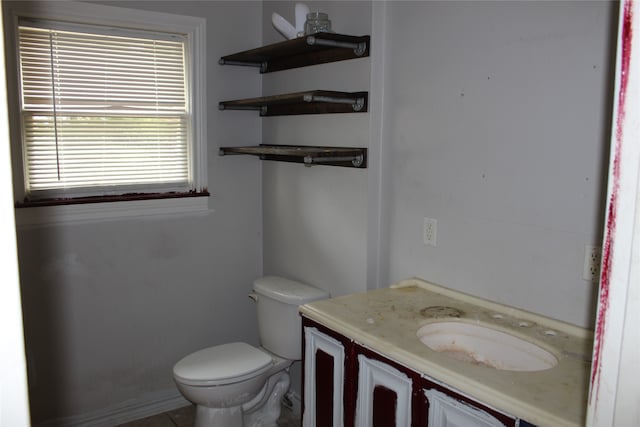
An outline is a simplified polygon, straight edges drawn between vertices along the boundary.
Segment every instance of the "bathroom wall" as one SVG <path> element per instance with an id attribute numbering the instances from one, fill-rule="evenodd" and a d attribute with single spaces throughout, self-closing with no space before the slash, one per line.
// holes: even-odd
<path id="1" fill-rule="evenodd" d="M 306 167 L 302 165 L 277 162 L 263 162 L 263 190 L 264 268 L 265 274 L 275 274 L 296 279 L 326 289 L 334 296 L 366 290 L 367 203 L 367 182 L 368 170 L 325 166 Z M 263 143 L 306 145 L 367 147 L 369 142 L 369 114 L 351 113 L 298 116 L 269 117 L 263 119 Z M 267 95 L 317 89 L 354 92 L 369 90 L 370 68 L 369 57 L 350 61 L 325 64 L 263 75 L 263 94 Z M 371 33 L 371 3 L 358 1 L 320 2 L 308 1 L 309 9 L 328 13 L 334 31 L 347 34 L 364 35 Z M 271 25 L 271 16 L 274 11 L 294 23 L 294 1 L 275 2 L 267 1 L 263 7 L 263 42 L 266 44 L 285 40 Z"/>
<path id="2" fill-rule="evenodd" d="M 587 327 L 593 327 L 596 285 L 583 280 L 584 245 L 600 245 L 603 217 L 615 44 L 616 4 L 607 2 L 389 2 L 384 13 L 385 51 L 381 61 L 385 65 L 382 140 L 384 151 L 381 192 L 383 252 L 389 255 L 381 258 L 382 285 L 415 275 L 443 285 Z M 423 216 L 438 220 L 436 248 L 422 244 Z"/>
<path id="3" fill-rule="evenodd" d="M 71 224 L 17 229 L 33 425 L 57 418 L 100 416 L 120 408 L 130 408 L 178 397 L 172 378 L 173 363 L 196 349 L 237 340 L 258 344 L 253 303 L 246 296 L 251 289 L 253 280 L 262 274 L 261 172 L 254 159 L 240 157 L 218 158 L 218 146 L 235 144 L 252 144 L 260 140 L 261 124 L 257 116 L 233 112 L 219 112 L 217 101 L 259 95 L 261 78 L 255 69 L 218 66 L 219 56 L 259 45 L 262 37 L 261 2 L 123 2 L 117 1 L 103 4 L 203 17 L 207 20 L 208 173 L 210 197 L 208 214 L 200 216 L 185 215 L 139 218 L 96 223 Z"/>
<path id="4" fill-rule="evenodd" d="M 263 258 L 265 274 L 274 274 L 292 278 L 327 290 L 334 296 L 367 290 L 367 214 L 369 169 L 359 169 L 324 166 L 306 167 L 300 164 L 276 162 L 263 162 Z M 298 116 L 271 117 L 263 119 L 263 142 L 276 144 L 369 147 L 370 114 L 351 113 Z M 263 94 L 267 95 L 317 89 L 353 92 L 370 90 L 370 58 L 314 66 L 263 75 Z M 371 34 L 371 3 L 362 1 L 317 2 L 307 1 L 310 10 L 328 13 L 334 32 L 361 35 Z M 294 22 L 294 2 L 288 1 L 273 2 L 268 0 L 263 6 L 263 44 L 285 40 L 271 25 L 271 13 L 277 12 L 290 22 Z M 291 371 L 291 389 L 301 396 L 300 363 L 295 363 Z"/>
<path id="5" fill-rule="evenodd" d="M 335 295 L 384 286 L 414 275 L 443 285 L 587 327 L 593 325 L 596 285 L 582 279 L 585 245 L 600 245 L 604 206 L 617 6 L 608 2 L 393 2 L 311 2 L 312 9 L 328 12 L 336 32 L 373 35 L 371 59 L 342 62 L 264 75 L 264 94 L 323 87 L 370 91 L 370 114 L 364 115 L 269 118 L 263 120 L 263 142 L 369 146 L 370 168 L 364 171 L 263 162 L 264 244 L 264 272 L 287 275 L 328 289 Z M 265 44 L 282 39 L 269 23 L 274 10 L 293 22 L 293 2 L 264 2 L 263 35 Z M 424 216 L 438 220 L 437 247 L 424 246 L 422 230 Z"/>

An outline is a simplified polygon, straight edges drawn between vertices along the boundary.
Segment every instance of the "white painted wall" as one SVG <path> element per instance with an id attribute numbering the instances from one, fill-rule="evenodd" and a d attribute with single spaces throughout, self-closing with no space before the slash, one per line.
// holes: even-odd
<path id="1" fill-rule="evenodd" d="M 263 162 L 263 188 L 264 266 L 265 274 L 276 274 L 296 279 L 327 290 L 334 296 L 366 290 L 367 201 L 367 170 L 325 166 L 305 167 L 301 165 L 276 162 Z M 263 119 L 263 143 L 287 144 L 367 147 L 369 142 L 369 115 L 361 113 L 270 117 Z M 263 75 L 263 94 L 267 95 L 317 89 L 345 91 L 369 91 L 370 59 L 362 59 L 326 64 Z M 367 2 L 311 2 L 306 2 L 311 9 L 328 13 L 334 32 L 364 35 L 371 33 L 371 4 Z M 284 40 L 271 24 L 271 13 L 276 12 L 294 23 L 294 1 L 270 2 L 263 4 L 263 43 L 267 44 Z"/>
<path id="2" fill-rule="evenodd" d="M 263 258 L 265 274 L 274 274 L 299 280 L 327 290 L 334 297 L 367 289 L 367 215 L 368 169 L 359 169 L 324 166 L 307 167 L 297 164 L 274 162 L 262 162 L 263 178 Z M 304 145 L 369 147 L 370 114 L 360 113 L 299 116 L 271 117 L 263 119 L 263 143 Z M 263 94 L 268 95 L 318 89 L 354 92 L 370 90 L 370 58 L 314 66 L 263 75 Z M 371 3 L 359 1 L 320 2 L 308 1 L 309 9 L 328 13 L 334 32 L 359 35 L 371 34 Z M 271 13 L 277 12 L 291 23 L 295 22 L 293 1 L 268 2 L 263 4 L 263 43 L 268 44 L 284 40 L 271 24 Z M 301 381 L 300 366 L 297 362 L 293 367 L 291 389 L 301 395 Z"/>
<path id="3" fill-rule="evenodd" d="M 310 3 L 329 15 L 337 32 L 368 35 L 370 19 L 373 44 L 371 59 L 323 65 L 264 75 L 263 94 L 326 87 L 345 90 L 369 90 L 371 101 L 369 117 L 313 116 L 263 119 L 263 139 L 265 143 L 369 146 L 371 163 L 367 172 L 320 167 L 309 169 L 282 163 L 263 162 L 264 266 L 266 274 L 280 274 L 326 288 L 335 296 L 377 287 L 413 276 L 589 328 L 593 326 L 596 285 L 582 280 L 584 245 L 598 245 L 601 239 L 606 176 L 613 54 L 615 43 L 615 5 L 602 2 L 334 2 Z M 265 2 L 263 14 L 264 44 L 281 40 L 269 22 L 274 11 L 293 21 L 293 2 Z M 422 241 L 422 223 L 425 216 L 438 219 L 438 247 L 426 247 Z"/>
<path id="4" fill-rule="evenodd" d="M 261 43 L 261 2 L 101 2 L 116 6 L 203 17 L 207 20 L 208 113 L 210 214 L 203 216 L 178 216 L 18 229 L 18 237 L 32 411 L 34 423 L 55 418 L 91 414 L 169 394 L 179 395 L 173 383 L 172 366 L 178 360 L 196 349 L 238 339 L 257 344 L 257 330 L 253 303 L 246 297 L 254 279 L 262 273 L 260 170 L 250 158 L 218 158 L 218 146 L 253 143 L 260 138 L 261 124 L 259 118 L 233 112 L 220 112 L 216 106 L 219 100 L 253 96 L 260 92 L 260 76 L 252 69 L 218 66 L 217 61 L 222 55 L 254 47 Z"/>
<path id="5" fill-rule="evenodd" d="M 385 22 L 383 144 L 388 144 L 380 203 L 388 210 L 381 228 L 382 252 L 389 255 L 381 258 L 382 284 L 413 276 L 589 328 L 593 325 L 596 286 L 582 280 L 584 245 L 598 245 L 601 239 L 605 191 L 615 29 L 616 5 L 606 2 L 388 2 Z M 425 246 L 422 241 L 423 216 L 438 219 L 437 248 Z"/>

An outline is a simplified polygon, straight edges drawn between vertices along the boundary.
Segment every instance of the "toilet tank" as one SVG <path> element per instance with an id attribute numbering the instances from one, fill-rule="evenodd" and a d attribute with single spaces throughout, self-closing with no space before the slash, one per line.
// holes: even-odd
<path id="1" fill-rule="evenodd" d="M 298 306 L 317 300 L 329 298 L 330 294 L 326 291 L 309 285 L 285 278 L 273 276 L 258 278 L 254 283 L 254 290 L 256 297 L 257 318 L 261 345 L 269 351 L 281 357 L 291 360 L 301 360 L 301 319 L 298 313 Z"/>

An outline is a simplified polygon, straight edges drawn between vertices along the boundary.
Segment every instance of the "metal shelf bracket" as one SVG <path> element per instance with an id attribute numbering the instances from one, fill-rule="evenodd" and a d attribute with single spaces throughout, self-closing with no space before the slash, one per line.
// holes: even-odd
<path id="1" fill-rule="evenodd" d="M 302 99 L 306 102 L 321 102 L 339 104 L 348 104 L 352 106 L 353 110 L 357 112 L 362 110 L 365 104 L 365 99 L 361 97 L 351 98 L 345 98 L 328 96 L 309 94 L 305 94 Z"/>
<path id="2" fill-rule="evenodd" d="M 297 146 L 259 145 L 261 146 L 237 147 L 221 147 L 219 150 L 219 156 L 246 154 L 256 156 L 262 160 L 269 160 L 301 163 L 308 167 L 315 165 L 323 165 L 362 168 L 367 168 L 367 148 L 339 147 L 321 147 Z"/>
<path id="3" fill-rule="evenodd" d="M 322 46 L 352 49 L 356 56 L 362 56 L 366 52 L 367 48 L 367 43 L 365 42 L 358 43 L 337 41 L 334 40 L 320 39 L 313 36 L 307 36 L 306 40 L 308 45 L 313 46 Z"/>

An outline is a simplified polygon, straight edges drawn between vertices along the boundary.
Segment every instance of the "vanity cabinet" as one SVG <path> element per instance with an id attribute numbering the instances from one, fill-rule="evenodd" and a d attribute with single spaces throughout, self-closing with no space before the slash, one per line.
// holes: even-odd
<path id="1" fill-rule="evenodd" d="M 372 358 L 360 352 L 356 352 L 358 370 L 356 404 L 355 425 L 359 427 L 374 426 L 393 426 L 398 427 L 411 425 L 411 408 L 412 380 L 407 374 L 383 361 Z"/>
<path id="2" fill-rule="evenodd" d="M 522 426 L 515 418 L 486 407 L 480 403 L 465 397 L 442 385 L 438 387 L 432 382 L 425 378 L 420 390 L 426 396 L 428 404 L 427 425 L 430 427 L 483 427 Z"/>
<path id="3" fill-rule="evenodd" d="M 513 427 L 526 425 L 516 418 L 495 410 L 455 391 L 425 374 L 419 373 L 387 358 L 383 355 L 314 321 L 303 316 L 304 343 L 303 348 L 303 374 L 304 388 L 303 427 L 495 427 L 500 426 Z"/>
<path id="4" fill-rule="evenodd" d="M 303 354 L 304 366 L 303 370 L 304 394 L 304 412 L 303 427 L 323 426 L 332 427 L 339 427 L 346 425 L 344 421 L 345 410 L 344 412 L 345 398 L 351 393 L 344 393 L 350 385 L 347 381 L 347 359 L 345 351 L 351 347 L 351 343 L 343 337 L 334 334 L 322 327 L 311 323 L 304 326 Z"/>

